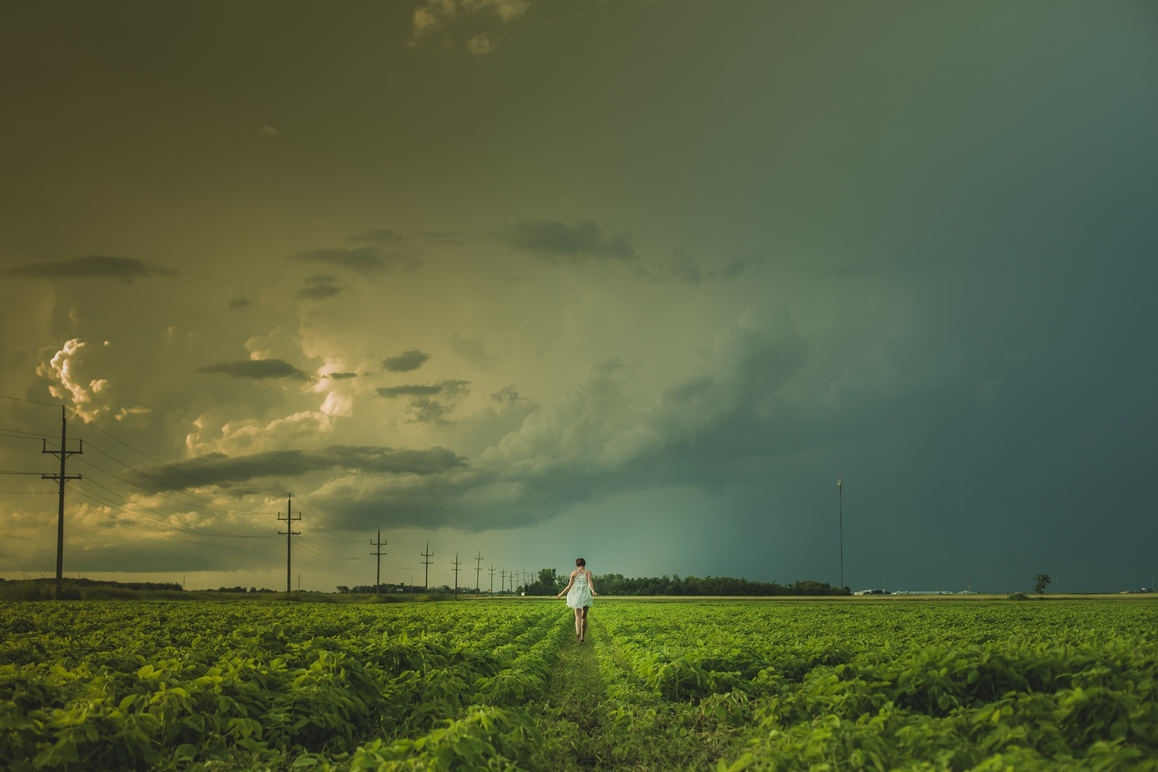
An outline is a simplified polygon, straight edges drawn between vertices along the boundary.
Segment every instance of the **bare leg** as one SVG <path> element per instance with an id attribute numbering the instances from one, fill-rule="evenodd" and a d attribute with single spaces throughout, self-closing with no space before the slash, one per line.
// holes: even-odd
<path id="1" fill-rule="evenodd" d="M 575 610 L 575 616 L 576 638 L 577 641 L 581 640 L 583 630 L 582 621 L 582 610 L 577 608 Z"/>
<path id="2" fill-rule="evenodd" d="M 590 607 L 583 607 L 582 612 L 581 630 L 580 639 L 581 642 L 585 640 L 585 635 L 587 627 L 587 618 L 588 612 Z"/>

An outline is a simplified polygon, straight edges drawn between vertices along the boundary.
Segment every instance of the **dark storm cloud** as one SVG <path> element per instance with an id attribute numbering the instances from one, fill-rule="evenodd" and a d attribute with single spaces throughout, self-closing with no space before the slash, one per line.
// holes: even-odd
<path id="1" fill-rule="evenodd" d="M 334 284 L 336 277 L 332 276 L 314 275 L 305 280 L 308 286 L 299 289 L 296 293 L 297 298 L 319 300 L 326 299 L 342 293 L 345 289 Z"/>
<path id="2" fill-rule="evenodd" d="M 377 395 L 388 398 L 409 398 L 408 411 L 413 422 L 426 424 L 439 423 L 446 423 L 445 416 L 453 411 L 454 403 L 468 391 L 470 382 L 463 380 L 445 380 L 432 384 L 414 384 L 389 387 L 381 387 L 376 390 Z"/>
<path id="3" fill-rule="evenodd" d="M 556 262 L 565 260 L 575 262 L 590 258 L 629 261 L 636 260 L 636 255 L 630 241 L 630 234 L 622 233 L 612 237 L 605 237 L 599 225 L 589 220 L 578 221 L 570 225 L 557 221 L 522 221 L 511 224 L 497 236 L 513 247 L 527 252 L 538 257 Z"/>
<path id="4" fill-rule="evenodd" d="M 301 299 L 321 300 L 336 296 L 344 291 L 344 289 L 335 285 L 326 284 L 304 287 L 296 291 L 295 296 Z"/>
<path id="5" fill-rule="evenodd" d="M 410 349 L 398 355 L 386 358 L 383 362 L 383 366 L 387 371 L 394 372 L 407 372 L 415 370 L 421 367 L 424 363 L 430 359 L 430 354 L 421 351 L 416 349 Z"/>
<path id="6" fill-rule="evenodd" d="M 332 372 L 324 375 L 323 377 L 335 380 L 343 380 L 355 378 L 357 377 L 357 373 L 351 372 Z"/>
<path id="7" fill-rule="evenodd" d="M 453 405 L 447 402 L 424 396 L 412 398 L 409 404 L 409 410 L 412 421 L 423 424 L 442 423 L 446 422 L 445 416 L 449 415 L 453 410 Z"/>
<path id="8" fill-rule="evenodd" d="M 521 396 L 513 383 L 490 395 L 493 400 L 500 403 L 513 404 L 527 401 L 527 398 Z"/>
<path id="9" fill-rule="evenodd" d="M 251 302 L 247 299 L 239 298 L 237 299 L 231 300 L 228 306 L 228 310 L 232 311 L 247 307 L 251 305 Z"/>
<path id="10" fill-rule="evenodd" d="M 286 450 L 268 451 L 234 457 L 215 453 L 173 463 L 165 467 L 149 467 L 142 472 L 165 486 L 181 489 L 195 488 L 205 484 L 224 485 L 271 477 L 298 477 L 311 472 L 328 470 L 339 467 L 347 471 L 394 475 L 435 475 L 466 466 L 466 460 L 449 449 L 436 447 L 421 450 L 397 449 L 381 446 L 360 446 L 334 445 L 318 451 Z"/>
<path id="11" fill-rule="evenodd" d="M 293 259 L 305 262 L 316 262 L 354 270 L 367 275 L 385 272 L 396 267 L 406 271 L 412 270 L 422 264 L 419 259 L 407 253 L 395 252 L 386 252 L 376 247 L 367 246 L 354 248 L 332 248 L 315 250 L 294 255 Z"/>
<path id="12" fill-rule="evenodd" d="M 289 363 L 279 359 L 265 359 L 261 360 L 241 360 L 207 365 L 197 369 L 198 373 L 217 374 L 222 374 L 237 378 L 243 378 L 257 380 L 288 378 L 296 380 L 309 380 L 310 376 Z"/>
<path id="13" fill-rule="evenodd" d="M 470 381 L 458 380 L 446 380 L 431 384 L 421 384 L 403 385 L 391 387 L 381 387 L 376 390 L 378 396 L 390 398 L 396 397 L 446 395 L 451 396 L 457 396 L 464 392 L 469 385 Z"/>
<path id="14" fill-rule="evenodd" d="M 171 277 L 179 275 L 178 271 L 168 268 L 149 265 L 137 259 L 111 256 L 92 255 L 59 262 L 29 263 L 2 271 L 0 275 L 15 278 L 42 278 L 46 279 L 69 278 L 111 278 L 128 284 L 138 278 L 163 277 Z"/>
<path id="15" fill-rule="evenodd" d="M 790 320 L 780 320 L 765 330 L 735 324 L 719 331 L 708 363 L 714 374 L 689 376 L 670 387 L 654 405 L 642 410 L 629 394 L 630 369 L 614 358 L 593 364 L 588 379 L 556 405 L 529 420 L 518 433 L 520 453 L 533 448 L 534 463 L 522 463 L 527 456 L 495 457 L 448 477 L 416 479 L 402 486 L 385 482 L 329 491 L 325 505 L 352 522 L 388 513 L 396 524 L 429 527 L 453 526 L 467 531 L 519 527 L 548 520 L 580 504 L 618 493 L 687 486 L 716 491 L 748 481 L 752 462 L 767 464 L 767 458 L 786 453 L 785 431 L 800 429 L 791 409 L 784 404 L 783 387 L 808 362 L 809 344 Z M 512 384 L 490 396 L 501 405 L 513 408 L 525 401 Z M 625 455 L 620 452 L 623 438 L 641 429 L 652 439 Z M 437 384 L 404 391 L 428 400 Z"/>

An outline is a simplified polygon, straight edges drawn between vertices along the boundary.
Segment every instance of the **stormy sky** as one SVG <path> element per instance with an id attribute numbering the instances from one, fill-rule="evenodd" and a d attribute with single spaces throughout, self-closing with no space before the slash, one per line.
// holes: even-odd
<path id="1" fill-rule="evenodd" d="M 276 536 L 289 492 L 301 514 L 292 571 L 308 589 L 373 583 L 376 528 L 388 539 L 383 581 L 423 582 L 419 550 L 432 548 L 431 584 L 450 583 L 453 555 L 485 569 L 567 568 L 581 554 L 596 573 L 733 575 L 768 581 L 840 579 L 837 477 L 843 478 L 844 581 L 853 588 L 1024 590 L 1038 571 L 1053 574 L 1061 591 L 1129 589 L 1151 584 L 1158 531 L 1148 483 L 1156 462 L 1155 280 L 1158 276 L 1158 7 L 1148 2 L 793 3 L 494 0 L 386 3 L 52 3 L 7 8 L 0 41 L 0 395 L 0 419 L 0 576 L 52 575 L 55 558 L 54 456 L 41 454 L 42 437 L 58 439 L 62 403 L 86 452 L 69 460 L 66 574 L 285 587 L 285 538 Z"/>

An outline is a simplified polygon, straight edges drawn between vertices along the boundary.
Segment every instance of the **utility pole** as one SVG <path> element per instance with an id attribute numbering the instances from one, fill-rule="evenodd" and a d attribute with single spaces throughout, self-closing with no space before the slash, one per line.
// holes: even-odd
<path id="1" fill-rule="evenodd" d="M 842 503 L 842 478 L 838 478 L 838 498 L 840 538 L 840 587 L 844 588 L 843 573 L 843 526 Z"/>
<path id="2" fill-rule="evenodd" d="M 459 568 L 462 564 L 458 557 L 458 553 L 456 553 L 454 561 L 452 562 L 455 578 L 454 595 L 454 599 L 457 600 L 458 580 L 458 575 L 460 568 Z"/>
<path id="3" fill-rule="evenodd" d="M 60 467 L 59 474 L 55 475 L 42 474 L 42 479 L 52 479 L 58 481 L 59 487 L 56 574 L 56 597 L 59 598 L 61 594 L 63 574 L 64 516 L 65 488 L 66 481 L 71 480 L 82 479 L 81 475 L 66 475 L 66 459 L 72 455 L 83 454 L 83 440 L 78 451 L 67 451 L 66 446 L 66 422 L 67 408 L 62 405 L 62 422 L 60 451 L 47 449 L 46 440 L 42 442 L 42 453 L 57 455 L 60 461 Z"/>
<path id="4" fill-rule="evenodd" d="M 287 512 L 284 517 L 278 512 L 278 520 L 287 522 L 287 532 L 279 532 L 279 535 L 287 535 L 287 598 L 291 597 L 292 585 L 291 556 L 292 551 L 292 547 L 291 543 L 293 535 L 300 535 L 300 532 L 293 531 L 292 523 L 301 520 L 301 512 L 295 517 L 292 511 L 292 493 L 287 499 Z"/>
<path id="5" fill-rule="evenodd" d="M 495 574 L 495 570 L 492 563 L 489 568 L 490 584 L 489 595 L 493 598 L 493 579 Z"/>
<path id="6" fill-rule="evenodd" d="M 380 560 L 381 556 L 387 554 L 381 548 L 387 544 L 381 538 L 381 533 L 379 528 L 378 530 L 377 542 L 371 540 L 371 546 L 375 547 L 377 551 L 371 553 L 371 556 L 375 556 L 377 565 L 376 572 L 375 595 L 379 595 L 380 581 Z"/>
<path id="7" fill-rule="evenodd" d="M 419 554 L 425 559 L 421 562 L 425 565 L 424 592 L 429 592 L 428 582 L 429 574 L 429 566 L 433 562 L 429 559 L 434 555 L 429 550 L 429 542 L 427 542 L 425 552 Z"/>
<path id="8" fill-rule="evenodd" d="M 506 572 L 504 566 L 500 571 L 500 578 L 501 582 L 500 591 L 500 596 L 505 592 L 506 582 Z"/>
<path id="9" fill-rule="evenodd" d="M 481 569 L 481 559 L 482 561 L 481 550 L 475 559 L 476 559 L 476 597 L 478 597 L 481 591 L 480 579 Z"/>

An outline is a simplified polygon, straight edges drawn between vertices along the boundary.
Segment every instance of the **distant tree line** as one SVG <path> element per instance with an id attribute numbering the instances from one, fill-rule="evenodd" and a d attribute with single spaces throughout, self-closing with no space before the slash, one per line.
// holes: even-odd
<path id="1" fill-rule="evenodd" d="M 89 588 L 106 587 L 139 590 L 172 590 L 179 591 L 183 589 L 179 583 L 173 582 L 121 582 L 109 580 L 96 580 L 80 577 L 82 578 L 65 578 L 66 582 L 73 586 L 81 588 Z M 55 586 L 55 576 L 29 579 L 16 579 L 8 580 L 0 577 L 0 584 L 4 583 L 49 584 Z"/>
<path id="2" fill-rule="evenodd" d="M 705 576 L 701 578 L 693 576 L 625 577 L 620 574 L 593 575 L 593 583 L 597 592 L 603 595 L 640 596 L 842 596 L 851 594 L 849 589 L 811 580 L 799 580 L 790 585 L 753 581 L 742 578 Z M 568 576 L 558 574 L 555 569 L 541 569 L 537 581 L 526 584 L 527 595 L 556 595 L 566 586 Z"/>
<path id="3" fill-rule="evenodd" d="M 439 586 L 431 586 L 427 588 L 415 585 L 399 584 L 388 584 L 384 583 L 378 586 L 377 594 L 395 594 L 399 593 L 436 595 L 445 594 L 451 595 L 455 593 L 454 588 L 446 584 Z M 375 585 L 364 585 L 350 586 L 340 585 L 335 588 L 339 594 L 375 594 Z M 474 588 L 470 588 L 459 586 L 458 594 L 485 594 Z"/>
<path id="4" fill-rule="evenodd" d="M 377 593 L 419 593 L 424 591 L 423 588 L 412 585 L 398 584 L 389 584 L 383 583 L 377 587 Z M 335 588 L 339 594 L 375 594 L 376 590 L 375 585 L 366 585 L 350 586 L 340 585 Z M 432 588 L 432 592 L 437 590 Z M 448 593 L 451 590 L 447 588 Z"/>

